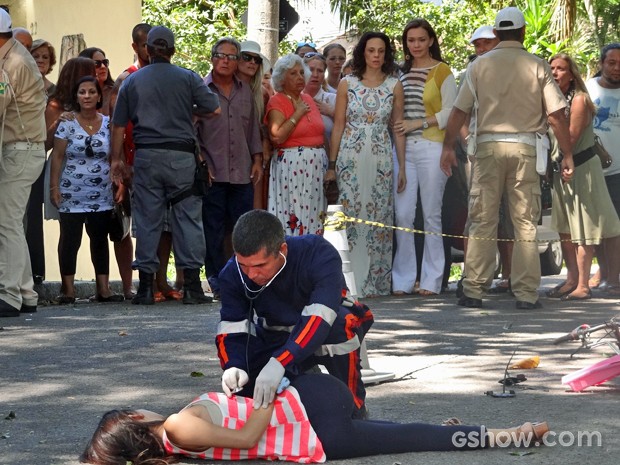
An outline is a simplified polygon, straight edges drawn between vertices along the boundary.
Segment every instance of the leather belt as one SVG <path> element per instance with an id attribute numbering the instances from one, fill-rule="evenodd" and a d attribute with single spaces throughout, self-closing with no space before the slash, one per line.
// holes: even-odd
<path id="1" fill-rule="evenodd" d="M 3 150 L 45 150 L 44 142 L 10 142 L 3 145 Z"/>
<path id="2" fill-rule="evenodd" d="M 136 150 L 145 149 L 152 149 L 163 150 L 178 151 L 190 153 L 195 153 L 195 146 L 193 143 L 177 142 L 166 142 L 164 143 L 136 144 L 135 143 Z"/>

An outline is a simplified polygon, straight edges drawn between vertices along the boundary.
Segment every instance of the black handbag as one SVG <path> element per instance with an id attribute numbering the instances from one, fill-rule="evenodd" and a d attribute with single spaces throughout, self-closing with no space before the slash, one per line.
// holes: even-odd
<path id="1" fill-rule="evenodd" d="M 599 156 L 601 163 L 603 169 L 607 168 L 611 165 L 613 161 L 612 157 L 603 145 L 601 140 L 600 140 L 599 136 L 595 135 L 594 153 Z"/>
<path id="2" fill-rule="evenodd" d="M 108 231 L 110 240 L 114 242 L 120 242 L 129 234 L 130 228 L 130 217 L 121 202 L 114 205 L 111 215 L 109 225 L 109 231 Z"/>

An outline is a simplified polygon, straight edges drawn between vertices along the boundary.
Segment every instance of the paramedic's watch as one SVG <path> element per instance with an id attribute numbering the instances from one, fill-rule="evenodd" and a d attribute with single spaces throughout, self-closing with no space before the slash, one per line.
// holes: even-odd
<path id="1" fill-rule="evenodd" d="M 425 119 L 423 122 L 422 127 L 423 129 L 427 129 L 429 128 L 429 124 L 427 120 Z"/>

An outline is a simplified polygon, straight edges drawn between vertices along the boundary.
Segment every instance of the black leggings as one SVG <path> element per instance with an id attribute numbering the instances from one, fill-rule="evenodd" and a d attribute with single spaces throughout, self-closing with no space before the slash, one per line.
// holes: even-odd
<path id="1" fill-rule="evenodd" d="M 372 420 L 355 420 L 351 418 L 354 406 L 353 398 L 346 385 L 332 376 L 319 374 L 307 374 L 298 377 L 291 383 L 299 392 L 310 421 L 322 444 L 328 459 L 342 459 L 383 454 L 429 451 L 467 450 L 473 447 L 458 447 L 453 442 L 453 435 L 458 432 L 464 433 L 456 437 L 464 437 L 472 432 L 479 439 L 484 432 L 484 426 L 444 426 L 419 423 L 410 423 L 404 424 Z"/>
<path id="2" fill-rule="evenodd" d="M 66 276 L 75 275 L 78 250 L 81 244 L 84 223 L 90 240 L 90 252 L 96 275 L 109 275 L 109 254 L 108 231 L 111 218 L 111 210 L 102 212 L 76 213 L 60 213 L 60 237 L 58 247 L 59 262 L 61 275 Z"/>

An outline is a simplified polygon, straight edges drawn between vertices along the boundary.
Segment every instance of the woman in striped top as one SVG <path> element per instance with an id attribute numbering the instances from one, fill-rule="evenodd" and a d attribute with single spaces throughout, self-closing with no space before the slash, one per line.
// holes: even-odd
<path id="1" fill-rule="evenodd" d="M 419 294 L 428 296 L 440 293 L 445 261 L 443 244 L 441 219 L 442 199 L 447 178 L 439 166 L 445 127 L 457 93 L 455 79 L 449 67 L 442 59 L 437 34 L 425 19 L 414 19 L 406 25 L 402 37 L 405 60 L 399 75 L 404 91 L 404 120 L 393 123 L 395 134 L 406 135 L 406 155 L 405 166 L 408 183 L 404 191 L 394 193 L 396 226 L 411 228 L 414 221 L 419 187 L 424 220 L 424 231 L 438 235 L 425 235 Z M 396 231 L 396 249 L 392 272 L 392 288 L 395 296 L 413 292 L 418 272 L 413 234 Z M 395 171 L 399 166 L 395 163 Z"/>
<path id="2" fill-rule="evenodd" d="M 235 396 L 229 398 L 220 393 L 208 393 L 197 398 L 181 411 L 166 418 L 158 414 L 144 410 L 114 410 L 105 414 L 85 451 L 79 461 L 99 465 L 118 465 L 131 461 L 134 465 L 171 463 L 179 456 L 212 460 L 232 460 L 255 459 L 283 460 L 301 463 L 321 463 L 329 459 L 342 459 L 374 455 L 424 451 L 442 451 L 478 449 L 498 445 L 502 447 L 540 441 L 548 430 L 547 423 L 532 424 L 526 423 L 515 429 L 487 429 L 483 426 L 462 426 L 453 420 L 445 426 L 416 423 L 402 424 L 380 421 L 350 419 L 353 409 L 353 398 L 346 385 L 331 375 L 311 374 L 297 377 L 289 388 L 283 391 L 268 408 L 252 409 L 252 399 Z"/>

